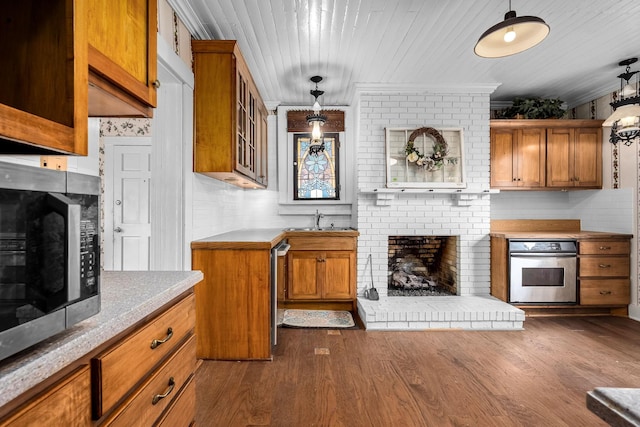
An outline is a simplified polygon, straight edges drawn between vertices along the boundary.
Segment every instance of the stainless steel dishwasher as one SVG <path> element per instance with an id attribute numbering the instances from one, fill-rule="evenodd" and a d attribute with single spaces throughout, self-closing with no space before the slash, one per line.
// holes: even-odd
<path id="1" fill-rule="evenodd" d="M 285 257 L 290 247 L 290 245 L 284 240 L 271 249 L 271 304 L 271 344 L 276 346 L 277 342 L 278 307 L 278 291 L 277 287 L 278 279 L 278 257 Z"/>

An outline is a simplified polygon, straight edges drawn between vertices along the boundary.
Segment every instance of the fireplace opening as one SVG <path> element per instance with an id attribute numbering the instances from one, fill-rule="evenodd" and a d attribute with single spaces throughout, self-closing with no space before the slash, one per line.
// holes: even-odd
<path id="1" fill-rule="evenodd" d="M 388 296 L 434 296 L 457 295 L 457 236 L 388 236 Z"/>

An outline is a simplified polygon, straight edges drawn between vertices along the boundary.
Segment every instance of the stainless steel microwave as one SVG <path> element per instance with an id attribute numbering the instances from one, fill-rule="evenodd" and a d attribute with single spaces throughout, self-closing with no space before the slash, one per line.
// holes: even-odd
<path id="1" fill-rule="evenodd" d="M 100 240 L 99 225 L 100 209 L 99 198 L 100 182 L 98 177 L 0 162 L 0 360 L 5 359 L 99 312 L 100 308 Z"/>

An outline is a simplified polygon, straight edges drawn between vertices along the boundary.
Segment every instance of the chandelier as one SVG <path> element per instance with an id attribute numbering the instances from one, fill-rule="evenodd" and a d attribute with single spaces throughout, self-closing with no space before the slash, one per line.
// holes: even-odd
<path id="1" fill-rule="evenodd" d="M 630 58 L 620 62 L 618 66 L 625 66 L 625 72 L 619 75 L 620 83 L 620 90 L 617 94 L 618 98 L 610 104 L 614 110 L 613 114 L 603 122 L 603 126 L 611 126 L 610 142 L 614 144 L 621 142 L 628 146 L 632 144 L 635 139 L 640 136 L 640 96 L 639 92 L 640 86 L 637 75 L 639 71 L 631 71 L 630 66 L 639 60 L 636 58 Z M 628 83 L 635 74 L 636 76 L 636 81 L 635 85 Z"/>
<path id="2" fill-rule="evenodd" d="M 311 141 L 309 149 L 309 153 L 317 156 L 321 152 L 323 152 L 325 148 L 322 132 L 320 127 L 326 123 L 327 119 L 326 115 L 321 114 L 321 108 L 318 97 L 324 94 L 324 91 L 318 90 L 318 83 L 324 79 L 319 76 L 314 76 L 310 78 L 311 82 L 315 83 L 315 89 L 311 90 L 310 93 L 314 98 L 313 113 L 306 116 L 308 125 L 312 126 Z"/>

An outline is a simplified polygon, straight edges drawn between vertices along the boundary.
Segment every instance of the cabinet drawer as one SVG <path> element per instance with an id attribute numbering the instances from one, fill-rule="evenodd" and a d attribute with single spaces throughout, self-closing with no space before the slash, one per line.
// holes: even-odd
<path id="1" fill-rule="evenodd" d="M 626 279 L 602 280 L 588 279 L 580 279 L 580 305 L 627 305 L 630 301 L 630 281 Z"/>
<path id="2" fill-rule="evenodd" d="M 579 257 L 579 277 L 628 277 L 630 273 L 630 261 L 629 257 Z"/>
<path id="3" fill-rule="evenodd" d="M 36 426 L 91 426 L 91 418 L 90 370 L 88 365 L 84 365 L 17 412 L 9 419 L 0 423 L 1 427 Z"/>
<path id="4" fill-rule="evenodd" d="M 193 293 L 124 340 L 116 346 L 92 360 L 94 380 L 93 386 L 94 396 L 94 417 L 98 418 L 107 412 L 131 390 L 139 382 L 186 337 L 188 333 L 194 329 L 195 319 L 195 299 Z M 157 345 L 156 340 L 167 340 Z"/>
<path id="5" fill-rule="evenodd" d="M 287 237 L 287 241 L 291 246 L 290 250 L 320 250 L 324 251 L 331 250 L 356 250 L 356 239 L 352 237 L 297 237 Z"/>
<path id="6" fill-rule="evenodd" d="M 158 427 L 187 427 L 191 425 L 194 420 L 196 411 L 196 389 L 195 378 L 193 375 L 188 381 L 187 385 L 182 389 L 177 397 L 171 403 L 171 405 L 158 423 Z"/>
<path id="7" fill-rule="evenodd" d="M 195 370 L 196 360 L 196 348 L 195 336 L 192 335 L 175 354 L 141 385 L 110 419 L 106 422 L 104 426 L 119 426 L 128 427 L 149 425 L 159 418 L 163 412 L 172 402 L 186 382 L 190 379 Z"/>
<path id="8" fill-rule="evenodd" d="M 623 241 L 579 241 L 579 254 L 592 254 L 615 255 L 621 254 L 622 255 L 630 254 L 630 242 L 627 240 Z"/>

